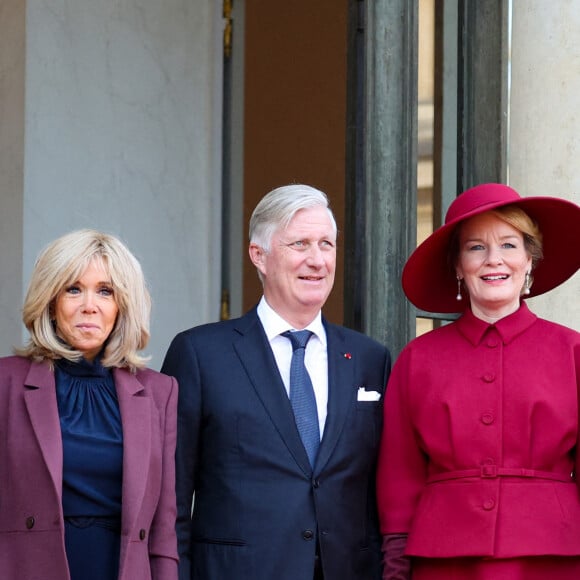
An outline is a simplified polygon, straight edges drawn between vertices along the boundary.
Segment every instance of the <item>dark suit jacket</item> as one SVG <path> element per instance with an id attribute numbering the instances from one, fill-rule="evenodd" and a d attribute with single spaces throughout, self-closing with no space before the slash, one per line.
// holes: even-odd
<path id="1" fill-rule="evenodd" d="M 197 327 L 177 335 L 169 349 L 162 370 L 176 377 L 180 385 L 178 420 L 177 468 L 178 534 L 181 580 L 312 580 L 317 539 L 327 580 L 378 580 L 381 576 L 380 540 L 375 503 L 375 464 L 382 423 L 382 402 L 357 401 L 358 387 L 383 392 L 390 369 L 388 349 L 362 334 L 325 322 L 328 347 L 329 387 L 328 414 L 315 469 L 311 468 L 295 423 L 291 405 L 262 326 L 255 309 L 239 319 Z M 191 517 L 192 493 L 196 496 Z"/>
<path id="2" fill-rule="evenodd" d="M 64 528 L 62 508 L 62 442 L 55 387 L 54 374 L 46 363 L 34 363 L 22 357 L 0 358 L 0 577 L 17 580 L 67 580 L 69 576 L 64 543 Z M 177 578 L 177 554 L 175 532 L 174 454 L 176 435 L 177 384 L 175 380 L 151 370 L 143 370 L 134 375 L 125 370 L 114 369 L 114 377 L 121 414 L 124 438 L 121 555 L 119 580 L 172 580 Z"/>

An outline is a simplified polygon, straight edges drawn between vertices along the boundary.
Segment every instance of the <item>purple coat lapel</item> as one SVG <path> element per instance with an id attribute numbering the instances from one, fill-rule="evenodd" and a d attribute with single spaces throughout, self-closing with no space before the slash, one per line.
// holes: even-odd
<path id="1" fill-rule="evenodd" d="M 127 532 L 131 531 L 135 523 L 140 509 L 143 504 L 146 484 L 149 479 L 149 472 L 151 448 L 151 406 L 149 398 L 140 396 L 144 388 L 138 379 L 128 371 L 120 369 L 114 369 L 114 377 L 122 420 L 124 441 L 122 502 L 123 508 L 123 529 Z"/>
<path id="2" fill-rule="evenodd" d="M 62 439 L 60 435 L 60 424 L 57 404 L 54 374 L 46 363 L 32 363 L 25 381 L 25 389 L 24 398 L 31 424 L 43 457 L 50 474 L 57 496 L 62 499 L 62 484 L 63 462 Z"/>

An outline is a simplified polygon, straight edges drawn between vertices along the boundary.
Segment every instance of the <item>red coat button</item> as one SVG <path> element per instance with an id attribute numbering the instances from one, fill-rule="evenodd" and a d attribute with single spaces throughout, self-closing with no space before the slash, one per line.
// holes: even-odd
<path id="1" fill-rule="evenodd" d="M 146 531 L 145 529 L 141 529 L 139 533 L 139 536 L 140 540 L 144 540 L 146 537 Z"/>
<path id="2" fill-rule="evenodd" d="M 489 498 L 483 502 L 483 506 L 482 506 L 484 510 L 488 511 L 492 510 L 495 506 L 495 500 L 491 498 Z"/>
<path id="3" fill-rule="evenodd" d="M 35 519 L 33 516 L 29 516 L 31 517 L 26 518 L 26 523 L 25 521 L 26 528 L 30 530 L 31 529 L 34 527 L 35 523 Z"/>
<path id="4" fill-rule="evenodd" d="M 490 425 L 494 423 L 495 419 L 494 415 L 490 412 L 485 412 L 487 413 L 483 413 L 481 417 L 481 421 L 486 425 Z"/>

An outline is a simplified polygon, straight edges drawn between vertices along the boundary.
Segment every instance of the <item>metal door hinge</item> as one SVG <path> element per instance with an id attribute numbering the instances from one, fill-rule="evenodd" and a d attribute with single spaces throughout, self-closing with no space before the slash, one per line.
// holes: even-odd
<path id="1" fill-rule="evenodd" d="M 230 303 L 229 292 L 227 289 L 223 289 L 221 294 L 220 315 L 220 320 L 229 320 L 230 316 Z"/>
<path id="2" fill-rule="evenodd" d="M 233 31 L 232 14 L 233 0 L 223 0 L 223 16 L 225 23 L 223 37 L 224 53 L 224 57 L 229 58 L 232 52 L 232 39 Z"/>

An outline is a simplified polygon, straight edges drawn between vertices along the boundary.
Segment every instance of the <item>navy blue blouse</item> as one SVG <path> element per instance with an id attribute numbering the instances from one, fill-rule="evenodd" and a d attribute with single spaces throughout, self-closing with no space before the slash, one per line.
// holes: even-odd
<path id="1" fill-rule="evenodd" d="M 55 370 L 57 400 L 61 426 L 63 450 L 63 509 L 64 517 L 104 516 L 121 517 L 123 442 L 121 417 L 111 369 L 103 367 L 98 357 L 92 363 L 84 360 L 74 363 L 63 359 L 56 361 Z"/>

